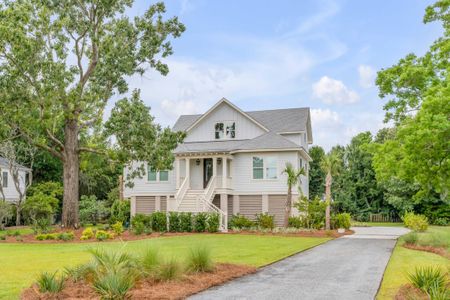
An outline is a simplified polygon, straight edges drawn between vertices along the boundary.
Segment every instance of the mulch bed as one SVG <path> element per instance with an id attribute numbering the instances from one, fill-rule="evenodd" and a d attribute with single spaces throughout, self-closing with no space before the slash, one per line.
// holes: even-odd
<path id="1" fill-rule="evenodd" d="M 285 236 L 288 237 L 326 237 L 337 238 L 345 235 L 349 235 L 354 233 L 353 231 L 349 230 L 342 234 L 339 233 L 335 230 L 331 231 L 319 230 L 306 230 L 295 233 L 283 233 L 281 232 L 277 233 L 253 231 L 244 231 L 236 232 L 230 231 L 227 233 L 197 233 L 193 232 L 191 233 L 183 232 L 177 233 L 167 232 L 163 233 L 155 232 L 151 234 L 136 235 L 129 231 L 123 232 L 121 236 L 118 236 L 113 239 L 107 240 L 104 242 L 111 241 L 131 241 L 162 237 L 181 236 L 204 234 L 234 234 L 257 235 Z M 6 236 L 6 240 L 0 240 L 0 243 L 22 243 L 45 244 L 77 243 L 87 243 L 98 242 L 95 238 L 88 240 L 80 240 L 84 228 L 76 230 L 70 230 L 74 232 L 75 238 L 69 241 L 55 240 L 36 240 L 35 234 L 21 235 L 18 238 L 14 236 Z M 59 229 L 51 233 L 58 233 L 68 231 L 66 230 Z"/>
<path id="2" fill-rule="evenodd" d="M 447 250 L 447 249 L 441 247 L 425 246 L 418 245 L 416 244 L 407 243 L 403 244 L 403 247 L 414 250 L 423 251 L 433 253 L 441 256 L 445 258 L 450 259 L 450 254 Z"/>
<path id="3" fill-rule="evenodd" d="M 183 275 L 179 280 L 166 282 L 158 282 L 151 280 L 145 280 L 139 281 L 133 289 L 129 293 L 130 299 L 184 299 L 189 296 L 213 286 L 219 285 L 236 278 L 256 272 L 257 268 L 243 265 L 225 264 L 217 264 L 215 271 L 208 273 L 200 273 Z M 65 299 L 100 299 L 91 286 L 85 282 L 81 281 L 77 282 L 67 281 L 64 290 L 57 294 L 40 293 L 36 284 L 26 290 L 25 289 L 20 298 L 24 300 Z"/>
<path id="4" fill-rule="evenodd" d="M 406 284 L 401 286 L 401 287 L 395 296 L 395 300 L 408 300 L 412 299 L 419 300 L 428 300 L 430 299 L 428 295 L 419 289 L 410 284 Z"/>

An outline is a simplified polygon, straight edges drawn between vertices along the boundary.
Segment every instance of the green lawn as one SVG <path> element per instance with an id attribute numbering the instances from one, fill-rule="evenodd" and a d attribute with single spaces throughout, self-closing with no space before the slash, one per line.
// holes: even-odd
<path id="1" fill-rule="evenodd" d="M 313 247 L 330 239 L 326 238 L 310 238 L 250 235 L 215 235 L 201 234 L 197 235 L 170 237 L 164 237 L 137 241 L 125 242 L 82 243 L 76 244 L 72 243 L 62 244 L 12 244 L 0 243 L 0 299 L 16 299 L 23 288 L 30 286 L 40 272 L 45 271 L 54 271 L 66 266 L 72 266 L 88 260 L 90 255 L 85 250 L 94 247 L 103 247 L 107 249 L 123 249 L 127 251 L 138 253 L 149 246 L 158 247 L 163 255 L 182 259 L 192 245 L 200 244 L 209 246 L 216 261 L 250 265 L 258 267 L 271 263 L 298 252 Z"/>
<path id="2" fill-rule="evenodd" d="M 410 283 L 409 282 L 406 274 L 413 272 L 416 267 L 433 265 L 440 266 L 444 268 L 450 268 L 450 260 L 438 255 L 422 251 L 412 250 L 402 247 L 403 242 L 400 240 L 395 248 L 383 277 L 383 280 L 378 294 L 376 299 L 393 299 L 395 296 L 399 288 L 404 284 Z M 440 238 L 444 238 L 450 241 L 450 227 L 445 227 L 431 226 L 426 233 L 419 233 L 419 241 L 429 239 L 434 234 L 438 234 Z"/>
<path id="3" fill-rule="evenodd" d="M 404 224 L 401 222 L 352 222 L 352 226 L 374 227 L 404 227 Z"/>

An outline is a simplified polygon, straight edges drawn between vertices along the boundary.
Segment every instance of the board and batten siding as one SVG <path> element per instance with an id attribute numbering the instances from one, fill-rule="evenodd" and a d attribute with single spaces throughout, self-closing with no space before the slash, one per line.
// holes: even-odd
<path id="1" fill-rule="evenodd" d="M 245 116 L 230 106 L 226 103 L 222 103 L 213 111 L 209 114 L 197 125 L 190 131 L 184 141 L 189 142 L 210 141 L 215 140 L 215 125 L 217 122 L 230 121 L 234 121 L 236 126 L 235 137 L 236 140 L 245 139 L 252 139 L 264 133 L 266 131 Z"/>
<path id="2" fill-rule="evenodd" d="M 149 214 L 153 213 L 156 209 L 156 197 L 154 196 L 140 196 L 136 197 L 136 214 Z"/>
<path id="3" fill-rule="evenodd" d="M 305 143 L 305 139 L 306 133 L 297 133 L 293 134 L 280 134 L 284 137 L 298 145 L 302 146 L 305 150 L 308 150 L 308 144 L 307 139 Z"/>
<path id="4" fill-rule="evenodd" d="M 286 199 L 287 195 L 269 195 L 268 200 L 268 213 L 269 215 L 273 215 L 274 217 L 275 226 L 283 226 L 284 224 L 285 207 Z"/>
<path id="5" fill-rule="evenodd" d="M 256 214 L 258 214 L 262 213 L 262 195 L 240 195 L 239 198 L 239 214 L 240 214 L 252 220 L 255 220 Z"/>
<path id="6" fill-rule="evenodd" d="M 128 198 L 133 196 L 154 195 L 161 195 L 174 194 L 176 190 L 175 170 L 169 170 L 168 175 L 168 181 L 160 182 L 151 182 L 147 180 L 147 171 L 142 178 L 137 178 L 133 179 L 134 187 L 131 188 L 126 185 L 124 187 L 124 197 Z M 128 167 L 124 169 L 124 178 L 126 179 L 129 171 Z M 133 168 L 137 167 L 139 163 L 133 163 Z M 147 166 L 144 162 L 145 170 L 147 170 Z"/>

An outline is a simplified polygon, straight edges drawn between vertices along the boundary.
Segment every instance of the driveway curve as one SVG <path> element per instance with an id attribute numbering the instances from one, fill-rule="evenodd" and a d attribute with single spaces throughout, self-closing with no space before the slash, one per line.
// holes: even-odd
<path id="1" fill-rule="evenodd" d="M 352 228 L 356 233 L 350 237 L 339 238 L 305 251 L 263 268 L 254 274 L 240 278 L 218 287 L 212 288 L 191 297 L 190 299 L 327 299 L 374 299 L 381 281 L 385 269 L 396 242 L 397 237 L 408 232 L 406 228 L 388 227 Z"/>

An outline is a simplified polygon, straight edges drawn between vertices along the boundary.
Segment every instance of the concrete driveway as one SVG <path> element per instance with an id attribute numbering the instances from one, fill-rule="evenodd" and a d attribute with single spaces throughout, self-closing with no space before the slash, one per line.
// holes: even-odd
<path id="1" fill-rule="evenodd" d="M 396 242 L 397 237 L 408 232 L 406 228 L 390 227 L 360 227 L 352 229 L 356 232 L 353 236 L 336 239 L 263 268 L 253 275 L 243 277 L 218 287 L 212 288 L 189 298 L 191 299 L 329 299 L 374 299 L 381 281 L 385 269 Z"/>

